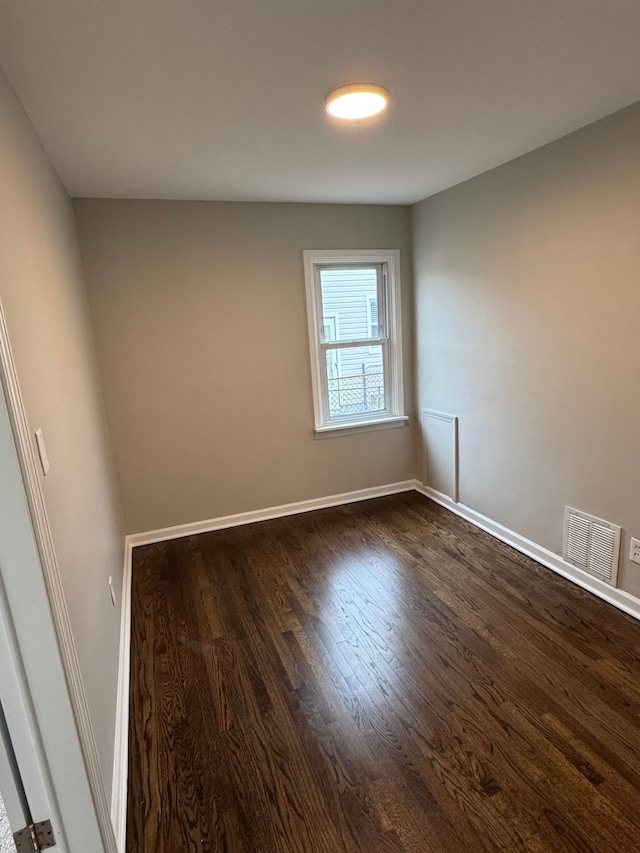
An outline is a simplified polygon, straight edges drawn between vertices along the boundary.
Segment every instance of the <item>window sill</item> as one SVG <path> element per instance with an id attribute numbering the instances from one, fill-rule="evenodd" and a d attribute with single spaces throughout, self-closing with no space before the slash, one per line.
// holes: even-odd
<path id="1" fill-rule="evenodd" d="M 316 440 L 367 432 L 377 430 L 399 428 L 408 425 L 409 420 L 408 416 L 394 416 L 370 421 L 333 424 L 328 426 L 320 427 L 315 429 L 315 436 Z"/>

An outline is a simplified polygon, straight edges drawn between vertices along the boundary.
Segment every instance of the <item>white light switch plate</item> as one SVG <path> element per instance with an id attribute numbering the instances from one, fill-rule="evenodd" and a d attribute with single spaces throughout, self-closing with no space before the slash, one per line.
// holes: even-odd
<path id="1" fill-rule="evenodd" d="M 46 448 L 43 432 L 41 428 L 38 428 L 35 433 L 36 441 L 41 464 L 44 476 L 46 476 L 50 469 L 50 464 Z"/>

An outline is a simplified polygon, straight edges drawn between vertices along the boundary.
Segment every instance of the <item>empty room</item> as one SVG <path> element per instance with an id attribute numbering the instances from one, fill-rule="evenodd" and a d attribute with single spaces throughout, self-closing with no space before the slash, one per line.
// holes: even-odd
<path id="1" fill-rule="evenodd" d="M 634 0 L 323 2 L 191 0 L 97 3 L 0 0 L 0 853 L 478 853 L 640 853 L 640 97 L 640 5 Z"/>

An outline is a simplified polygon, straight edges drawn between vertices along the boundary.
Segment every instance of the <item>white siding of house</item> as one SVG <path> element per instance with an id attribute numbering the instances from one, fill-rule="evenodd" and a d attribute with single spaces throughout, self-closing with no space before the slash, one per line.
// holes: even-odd
<path id="1" fill-rule="evenodd" d="M 345 341 L 368 337 L 370 333 L 369 328 L 369 299 L 377 299 L 377 277 L 375 268 L 368 269 L 334 270 L 324 269 L 321 273 L 323 304 L 325 325 L 329 324 L 328 318 L 336 317 L 337 340 Z M 359 375 L 382 366 L 380 350 L 368 348 L 355 350 L 345 349 L 340 352 L 340 371 L 342 376 Z"/>

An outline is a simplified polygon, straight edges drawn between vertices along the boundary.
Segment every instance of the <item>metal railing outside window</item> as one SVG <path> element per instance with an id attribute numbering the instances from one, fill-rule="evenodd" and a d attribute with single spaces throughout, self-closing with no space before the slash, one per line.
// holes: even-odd
<path id="1" fill-rule="evenodd" d="M 330 411 L 333 417 L 338 416 L 384 410 L 384 376 L 382 371 L 376 372 L 369 372 L 363 371 L 362 373 L 332 378 L 328 378 L 328 391 Z"/>

